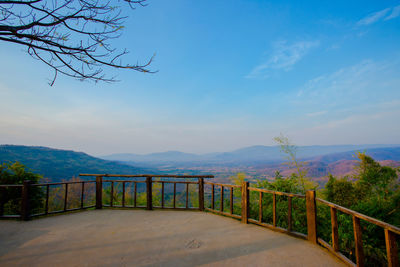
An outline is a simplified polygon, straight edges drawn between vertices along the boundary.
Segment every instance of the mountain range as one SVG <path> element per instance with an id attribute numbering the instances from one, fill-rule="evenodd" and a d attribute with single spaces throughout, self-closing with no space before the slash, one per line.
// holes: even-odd
<path id="1" fill-rule="evenodd" d="M 28 170 L 35 172 L 52 181 L 59 181 L 76 177 L 81 173 L 92 173 L 96 174 L 100 173 L 137 174 L 154 173 L 155 171 L 151 169 L 137 167 L 117 162 L 110 161 L 94 157 L 82 152 L 78 152 L 67 150 L 63 150 L 44 147 L 34 146 L 0 145 L 0 164 L 4 163 L 17 161 L 25 165 Z"/>
<path id="2" fill-rule="evenodd" d="M 249 180 L 265 179 L 269 179 L 274 176 L 276 171 L 279 171 L 283 176 L 287 176 L 296 171 L 295 167 L 285 164 L 287 160 L 282 153 L 279 146 L 252 146 L 229 152 L 198 155 L 176 151 L 171 151 L 144 155 L 132 154 L 116 154 L 103 157 L 107 159 L 120 161 L 129 164 L 152 167 L 157 168 L 162 171 L 168 173 L 180 174 L 189 170 L 194 174 L 214 174 L 217 182 L 230 183 L 230 177 L 234 176 L 239 172 L 245 173 Z M 382 165 L 396 167 L 400 167 L 400 145 L 381 145 L 348 145 L 326 146 L 301 146 L 297 148 L 297 156 L 298 160 L 306 162 L 306 167 L 308 171 L 307 176 L 323 186 L 326 182 L 329 174 L 339 177 L 354 174 L 358 163 L 356 156 L 356 152 L 364 152 L 376 160 Z"/>
<path id="3" fill-rule="evenodd" d="M 279 146 L 252 146 L 235 150 L 230 152 L 210 153 L 201 155 L 176 151 L 171 151 L 147 154 L 142 155 L 129 153 L 121 154 L 113 154 L 100 157 L 109 160 L 156 165 L 169 163 L 174 164 L 196 163 L 199 164 L 243 164 L 274 163 L 278 163 L 286 160 L 284 155 L 281 151 Z M 319 146 L 299 146 L 297 149 L 297 158 L 304 160 L 316 160 L 325 162 L 332 162 L 343 159 L 351 159 L 356 151 L 364 151 L 368 153 L 372 153 L 377 157 L 384 159 L 400 160 L 400 145 L 377 145 L 341 145 Z"/>
<path id="4" fill-rule="evenodd" d="M 19 161 L 32 171 L 40 174 L 52 181 L 67 180 L 82 173 L 137 174 L 152 174 L 157 173 L 194 175 L 211 174 L 216 176 L 215 181 L 228 182 L 231 176 L 243 171 L 249 179 L 271 178 L 278 169 L 285 177 L 295 170 L 291 167 L 282 163 L 286 161 L 278 146 L 255 146 L 239 149 L 231 152 L 213 153 L 200 155 L 173 151 L 145 155 L 131 154 L 116 154 L 99 158 L 94 157 L 82 152 L 56 149 L 45 147 L 9 145 L 0 145 L 0 163 Z M 298 147 L 297 153 L 299 160 L 306 161 L 309 176 L 321 184 L 326 183 L 326 176 L 330 173 L 336 176 L 340 176 L 352 174 L 357 163 L 355 156 L 357 151 L 365 152 L 383 165 L 400 166 L 400 146 L 380 145 L 343 145 L 339 146 L 312 146 Z"/>

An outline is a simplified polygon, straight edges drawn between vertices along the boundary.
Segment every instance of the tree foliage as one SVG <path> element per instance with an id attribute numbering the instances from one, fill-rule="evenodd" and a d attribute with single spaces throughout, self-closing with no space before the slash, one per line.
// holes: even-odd
<path id="1" fill-rule="evenodd" d="M 18 184 L 22 185 L 24 180 L 29 180 L 34 183 L 38 183 L 42 177 L 39 175 L 32 172 L 26 170 L 24 165 L 18 162 L 13 163 L 4 163 L 0 165 L 0 184 Z M 21 201 L 22 187 L 9 187 L 3 188 L 3 186 L 0 190 L 0 214 L 20 214 L 20 210 L 21 206 L 20 201 Z M 43 193 L 39 187 L 31 187 L 30 194 L 30 203 L 32 210 L 39 208 L 43 202 Z"/>
<path id="2" fill-rule="evenodd" d="M 396 226 L 400 227 L 400 182 L 397 169 L 381 165 L 372 158 L 364 153 L 357 153 L 358 163 L 356 167 L 356 174 L 350 177 L 337 178 L 331 175 L 324 189 L 318 190 L 317 195 L 329 201 Z M 285 154 L 289 165 L 294 167 L 296 171 L 287 177 L 282 176 L 278 170 L 272 180 L 261 179 L 253 186 L 274 191 L 303 194 L 308 190 L 314 190 L 316 186 L 307 175 L 307 164 L 298 160 L 296 156 L 297 147 L 291 143 L 287 137 L 282 135 L 274 139 Z M 383 266 L 387 263 L 384 233 L 382 228 L 373 224 L 361 221 L 363 240 L 363 245 L 367 266 Z M 337 215 L 340 252 L 355 262 L 355 248 L 352 216 L 338 211 Z M 302 233 L 307 235 L 307 227 L 305 203 L 304 199 L 292 197 L 292 230 Z M 318 223 L 317 228 L 318 236 L 332 245 L 330 208 L 325 205 L 317 204 Z M 288 197 L 276 195 L 276 223 L 278 227 L 287 228 Z M 272 224 L 273 213 L 272 208 L 273 203 L 272 194 L 263 194 L 262 204 L 263 208 L 262 221 Z M 250 191 L 250 218 L 259 220 L 259 205 L 260 192 Z M 245 177 L 243 173 L 231 178 L 235 184 L 241 184 Z M 240 215 L 240 202 L 234 207 Z"/>
<path id="3" fill-rule="evenodd" d="M 307 162 L 300 161 L 297 157 L 297 146 L 292 143 L 288 138 L 282 134 L 279 136 L 274 138 L 274 141 L 280 146 L 281 152 L 285 154 L 285 158 L 287 159 L 287 164 L 295 168 L 296 172 L 291 174 L 290 182 L 297 184 L 298 188 L 298 193 L 304 193 L 308 190 L 312 190 L 317 188 L 317 184 L 311 181 L 307 176 L 308 175 Z"/>
<path id="4" fill-rule="evenodd" d="M 352 177 L 336 178 L 331 175 L 323 193 L 326 199 L 329 201 L 381 220 L 388 223 L 396 226 L 400 226 L 400 185 L 397 174 L 395 169 L 387 166 L 382 166 L 372 158 L 364 153 L 357 153 L 358 161 L 357 174 Z M 383 233 L 383 229 L 372 224 L 362 222 L 363 232 L 364 251 L 367 258 L 368 265 L 373 266 L 385 265 L 386 259 L 385 246 Z M 344 214 L 339 214 L 338 218 L 339 224 L 339 235 L 342 253 L 350 257 L 354 257 L 354 239 L 352 231 L 352 217 Z M 329 233 L 329 226 L 318 225 L 322 228 L 318 231 L 323 235 L 325 240 L 330 240 Z M 321 217 L 325 216 L 329 219 L 329 210 L 320 209 L 318 212 Z"/>
<path id="5" fill-rule="evenodd" d="M 121 16 L 124 4 L 134 9 L 137 5 L 144 6 L 146 0 L 103 1 L 98 0 L 6 0 L 0 2 L 0 41 L 8 42 L 26 47 L 29 55 L 43 62 L 55 71 L 51 84 L 53 85 L 59 73 L 82 80 L 107 81 L 115 81 L 115 77 L 107 77 L 103 72 L 103 67 L 108 67 L 120 69 L 129 69 L 141 72 L 151 72 L 148 67 L 153 58 L 143 64 L 122 64 L 121 58 L 127 51 L 118 51 L 110 45 L 110 41 L 119 37 L 126 17 Z"/>

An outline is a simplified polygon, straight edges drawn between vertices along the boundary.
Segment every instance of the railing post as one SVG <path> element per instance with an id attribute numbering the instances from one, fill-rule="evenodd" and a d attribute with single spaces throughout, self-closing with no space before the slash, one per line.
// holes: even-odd
<path id="1" fill-rule="evenodd" d="M 365 262 L 364 255 L 362 238 L 362 230 L 359 218 L 353 215 L 353 227 L 354 235 L 356 258 L 357 266 L 362 267 L 364 266 L 364 260 Z"/>
<path id="2" fill-rule="evenodd" d="M 123 186 L 122 199 L 122 207 L 125 207 L 125 182 L 126 184 L 125 180 L 123 183 L 122 181 Z"/>
<path id="3" fill-rule="evenodd" d="M 102 176 L 97 176 L 96 179 L 96 209 L 102 209 Z"/>
<path id="4" fill-rule="evenodd" d="M 84 186 L 85 182 L 82 182 L 81 187 L 81 209 L 83 209 L 84 205 L 84 193 L 85 189 Z"/>
<path id="5" fill-rule="evenodd" d="M 211 200 L 211 209 L 215 210 L 214 209 L 214 207 L 215 199 L 214 201 L 215 195 L 215 186 L 216 185 L 212 184 Z"/>
<path id="6" fill-rule="evenodd" d="M 162 187 L 161 192 L 161 207 L 164 208 L 164 181 L 161 182 Z"/>
<path id="7" fill-rule="evenodd" d="M 331 207 L 330 209 L 331 213 L 331 223 L 332 241 L 332 246 L 334 250 L 335 251 L 339 251 L 339 242 L 338 231 L 337 212 L 335 208 Z"/>
<path id="8" fill-rule="evenodd" d="M 110 199 L 110 207 L 113 207 L 113 203 L 114 191 L 114 183 L 112 180 L 111 184 Z"/>
<path id="9" fill-rule="evenodd" d="M 288 198 L 288 231 L 291 232 L 292 230 L 292 198 L 290 195 Z"/>
<path id="10" fill-rule="evenodd" d="M 223 206 L 224 202 L 223 204 L 224 200 L 224 186 L 221 186 L 221 190 L 220 201 L 220 211 L 223 212 L 223 208 L 224 208 Z"/>
<path id="11" fill-rule="evenodd" d="M 307 191 L 306 194 L 306 201 L 307 221 L 307 226 L 308 240 L 314 243 L 317 243 L 317 219 L 316 200 L 315 191 L 313 190 L 311 191 Z"/>
<path id="12" fill-rule="evenodd" d="M 388 263 L 388 267 L 391 267 L 400 266 L 399 261 L 398 250 L 396 241 L 396 237 L 394 233 L 387 229 L 385 229 L 385 239 L 387 255 Z"/>
<path id="13" fill-rule="evenodd" d="M 148 210 L 152 210 L 153 206 L 152 208 L 152 177 L 146 177 L 146 190 L 147 200 L 147 204 L 146 209 Z"/>
<path id="14" fill-rule="evenodd" d="M 26 221 L 29 220 L 30 216 L 30 194 L 31 186 L 32 182 L 28 180 L 24 181 L 23 180 L 22 194 L 21 219 Z"/>
<path id="15" fill-rule="evenodd" d="M 199 178 L 199 209 L 200 211 L 204 211 L 204 178 Z"/>
<path id="16" fill-rule="evenodd" d="M 68 183 L 65 183 L 65 187 L 64 198 L 64 211 L 67 211 L 68 195 Z"/>
<path id="17" fill-rule="evenodd" d="M 248 223 L 249 207 L 249 192 L 248 188 L 249 186 L 249 182 L 243 181 L 242 184 L 242 219 L 242 223 Z"/>
<path id="18" fill-rule="evenodd" d="M 259 195 L 259 222 L 262 223 L 263 214 L 262 199 L 263 194 L 260 190 Z"/>
<path id="19" fill-rule="evenodd" d="M 272 206 L 273 210 L 273 226 L 275 227 L 277 226 L 276 205 L 276 195 L 277 194 L 273 193 L 273 208 Z"/>
<path id="20" fill-rule="evenodd" d="M 4 196 L 5 194 L 5 188 L 0 188 L 0 212 L 0 216 L 3 216 L 4 214 L 4 204 L 5 206 L 4 200 L 1 196 Z"/>
<path id="21" fill-rule="evenodd" d="M 233 214 L 233 187 L 231 187 L 230 190 L 230 214 Z"/>

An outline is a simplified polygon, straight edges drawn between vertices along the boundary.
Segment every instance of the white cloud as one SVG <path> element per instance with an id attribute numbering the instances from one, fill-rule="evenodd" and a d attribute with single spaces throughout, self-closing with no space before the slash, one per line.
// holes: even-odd
<path id="1" fill-rule="evenodd" d="M 400 14 L 400 5 L 398 6 L 397 6 L 392 9 L 392 13 L 387 17 L 384 19 L 387 20 L 393 19 L 399 16 Z"/>
<path id="2" fill-rule="evenodd" d="M 380 142 L 379 133 L 390 142 L 395 142 L 396 138 L 391 134 L 387 133 L 383 134 L 383 130 L 392 131 L 400 127 L 392 127 L 392 124 L 398 124 L 399 119 L 389 112 L 400 114 L 400 94 L 399 87 L 400 83 L 399 72 L 400 64 L 399 60 L 383 61 L 364 60 L 356 64 L 345 67 L 310 80 L 298 90 L 297 94 L 288 99 L 288 103 L 297 110 L 296 114 L 299 122 L 309 126 L 314 126 L 312 135 L 309 131 L 304 131 L 312 136 L 319 136 L 318 131 L 327 138 L 316 143 L 329 143 L 329 140 L 341 140 L 346 143 L 353 142 L 357 137 L 352 134 L 362 132 L 360 128 L 371 131 L 367 128 L 380 128 L 375 133 L 375 142 L 372 133 L 369 139 L 360 136 L 359 143 Z M 391 121 L 383 117 L 388 111 L 391 117 Z M 335 129 L 336 133 L 331 135 L 327 129 Z M 363 122 L 356 122 L 360 116 Z M 305 133 L 297 133 L 305 138 Z"/>
<path id="3" fill-rule="evenodd" d="M 376 143 L 385 144 L 395 144 L 399 143 L 398 133 L 400 130 L 400 124 L 394 122 L 398 121 L 400 114 L 400 109 L 397 108 L 387 110 L 381 110 L 377 112 L 370 111 L 369 113 L 360 113 L 329 121 L 319 124 L 313 127 L 306 127 L 289 132 L 302 144 L 358 144 Z"/>
<path id="4" fill-rule="evenodd" d="M 357 22 L 358 25 L 367 25 L 372 24 L 378 21 L 384 17 L 390 10 L 390 8 L 387 8 L 380 11 L 370 14 Z"/>
<path id="5" fill-rule="evenodd" d="M 274 49 L 270 56 L 266 61 L 259 65 L 254 68 L 245 78 L 265 78 L 269 77 L 270 71 L 275 69 L 276 70 L 281 70 L 288 71 L 309 52 L 309 50 L 319 45 L 319 41 L 303 41 L 291 44 L 289 44 L 285 41 L 281 41 L 274 44 Z"/>
<path id="6" fill-rule="evenodd" d="M 307 113 L 306 116 L 310 117 L 314 117 L 321 116 L 327 113 L 327 111 L 325 110 L 321 111 L 320 111 L 309 113 Z"/>
<path id="7" fill-rule="evenodd" d="M 332 73 L 323 75 L 310 80 L 303 86 L 299 90 L 295 97 L 294 102 L 310 104 L 315 103 L 319 103 L 323 109 L 342 105 L 345 103 L 352 103 L 371 102 L 371 97 L 388 98 L 396 92 L 400 82 L 397 71 L 400 64 L 397 59 L 391 62 L 386 61 L 378 62 L 370 60 L 364 60 L 354 65 L 342 68 Z"/>
<path id="8" fill-rule="evenodd" d="M 357 24 L 359 26 L 364 26 L 372 24 L 377 22 L 381 20 L 388 20 L 393 19 L 399 16 L 400 14 L 400 5 L 398 6 L 392 7 L 381 10 L 370 14 L 358 21 Z M 390 15 L 387 14 L 391 13 L 390 14 Z"/>

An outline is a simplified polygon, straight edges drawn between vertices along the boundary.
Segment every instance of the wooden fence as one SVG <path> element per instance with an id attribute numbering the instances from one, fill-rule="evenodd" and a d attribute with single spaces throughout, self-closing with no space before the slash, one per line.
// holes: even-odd
<path id="1" fill-rule="evenodd" d="M 101 209 L 105 207 L 114 208 L 144 208 L 151 211 L 153 208 L 183 210 L 194 210 L 207 211 L 241 220 L 244 224 L 251 223 L 308 240 L 313 243 L 322 245 L 344 262 L 351 266 L 364 266 L 365 261 L 360 220 L 366 221 L 382 228 L 385 234 L 385 238 L 388 266 L 393 267 L 399 266 L 399 257 L 396 238 L 400 235 L 400 228 L 321 199 L 316 198 L 315 191 L 307 191 L 305 195 L 280 192 L 250 186 L 249 182 L 244 182 L 240 185 L 235 185 L 207 182 L 203 179 L 215 177 L 210 175 L 204 176 L 169 175 L 118 175 L 96 174 L 81 174 L 82 177 L 96 177 L 96 180 L 38 184 L 33 184 L 29 181 L 24 181 L 23 185 L 0 185 L 0 193 L 7 188 L 21 189 L 20 208 L 20 214 L 3 215 L 4 203 L 0 203 L 0 218 L 14 218 L 18 217 L 24 220 L 28 220 L 33 217 L 91 208 Z M 337 211 L 352 215 L 356 257 L 356 264 L 339 252 L 339 243 Z M 317 203 L 330 208 L 332 236 L 330 244 L 317 236 Z M 305 200 L 306 225 L 307 233 L 301 233 L 293 230 L 293 207 L 292 202 L 293 198 Z M 30 191 L 35 187 L 44 188 L 45 195 L 43 212 L 32 214 L 30 204 Z M 64 186 L 63 207 L 59 210 L 49 212 L 49 194 L 51 186 Z M 284 196 L 287 200 L 286 229 L 277 225 L 277 196 Z M 73 208 L 68 208 L 68 200 L 69 186 L 80 185 L 80 206 Z M 267 207 L 264 207 L 263 200 L 266 194 L 272 196 L 272 220 L 272 224 L 263 221 L 263 213 Z M 258 194 L 258 220 L 249 217 L 249 212 L 252 204 L 249 199 L 250 194 Z M 177 195 L 177 184 L 185 184 L 185 203 L 183 207 L 178 207 L 176 199 Z M 85 205 L 85 187 L 91 184 L 95 186 L 94 195 L 95 203 Z M 189 185 L 195 185 L 197 193 L 198 207 L 189 207 Z M 145 184 L 146 206 L 137 205 L 138 184 Z M 161 184 L 161 202 L 159 206 L 153 206 L 153 187 L 156 183 Z M 165 187 L 168 183 L 173 185 L 172 206 L 167 206 L 165 202 Z M 122 184 L 122 194 L 121 205 L 115 204 L 115 184 Z M 133 205 L 127 205 L 126 200 L 126 189 L 128 184 L 133 185 Z M 105 204 L 103 198 L 104 190 L 103 186 L 109 183 L 110 197 L 109 204 Z M 141 180 L 125 180 L 103 179 L 112 177 L 143 179 Z M 211 198 L 209 207 L 205 207 L 205 198 L 208 194 Z M 234 209 L 235 201 L 239 202 L 240 211 L 235 214 Z M 234 197 L 234 189 L 240 190 L 240 196 Z M 210 186 L 210 191 L 205 190 L 205 186 Z M 224 207 L 228 201 L 228 210 Z M 172 180 L 170 179 L 187 179 L 185 180 Z M 219 194 L 215 192 L 219 188 Z M 214 204 L 219 201 L 219 205 Z"/>

